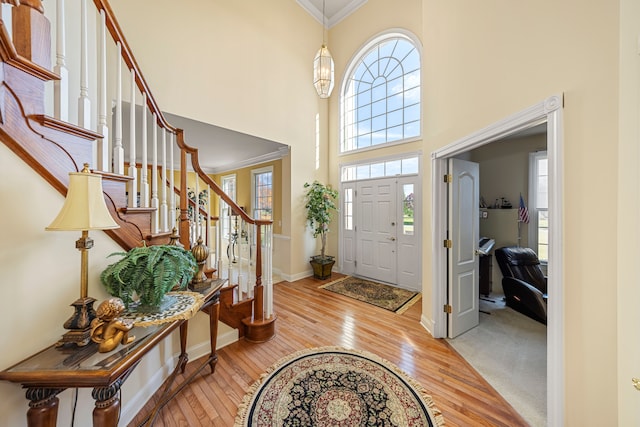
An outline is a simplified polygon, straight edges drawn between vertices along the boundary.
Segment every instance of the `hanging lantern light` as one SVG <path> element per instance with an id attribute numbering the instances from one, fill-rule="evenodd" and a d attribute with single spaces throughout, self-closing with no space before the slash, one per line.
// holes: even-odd
<path id="1" fill-rule="evenodd" d="M 323 37 L 323 42 L 321 47 L 316 54 L 314 60 L 314 85 L 320 98 L 328 98 L 332 91 L 334 84 L 334 62 L 332 57 L 324 40 L 324 28 L 325 6 L 324 0 L 323 1 L 322 23 Z"/>

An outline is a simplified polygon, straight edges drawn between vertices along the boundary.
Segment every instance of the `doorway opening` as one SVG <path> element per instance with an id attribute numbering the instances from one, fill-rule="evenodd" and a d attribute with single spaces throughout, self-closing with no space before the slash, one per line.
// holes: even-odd
<path id="1" fill-rule="evenodd" d="M 432 233 L 432 304 L 433 322 L 430 328 L 434 337 L 443 338 L 447 336 L 448 316 L 442 308 L 448 306 L 447 287 L 447 254 L 442 242 L 448 239 L 447 187 L 443 183 L 442 177 L 448 172 L 448 160 L 453 157 L 540 124 L 546 124 L 549 177 L 548 215 L 549 221 L 548 317 L 547 324 L 547 425 L 562 425 L 564 418 L 564 375 L 563 322 L 562 270 L 563 266 L 562 217 L 563 206 L 562 197 L 563 180 L 562 161 L 563 150 L 562 119 L 562 95 L 556 95 L 448 145 L 432 153 L 432 202 L 433 210 Z"/>

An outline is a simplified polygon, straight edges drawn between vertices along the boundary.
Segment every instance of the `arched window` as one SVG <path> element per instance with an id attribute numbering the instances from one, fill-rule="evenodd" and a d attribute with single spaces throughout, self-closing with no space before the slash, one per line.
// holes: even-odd
<path id="1" fill-rule="evenodd" d="M 420 53 L 414 40 L 403 33 L 389 33 L 375 39 L 364 47 L 355 57 L 347 71 L 341 98 L 342 122 L 340 152 L 346 152 L 365 149 L 380 145 L 401 142 L 419 137 L 421 133 L 420 78 Z"/>

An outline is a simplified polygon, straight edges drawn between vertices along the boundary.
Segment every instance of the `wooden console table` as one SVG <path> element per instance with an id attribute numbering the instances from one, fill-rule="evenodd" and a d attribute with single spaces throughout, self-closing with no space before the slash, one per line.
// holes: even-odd
<path id="1" fill-rule="evenodd" d="M 93 425 L 97 427 L 117 427 L 119 419 L 121 402 L 119 390 L 124 382 L 145 355 L 173 331 L 179 327 L 181 353 L 176 367 L 164 384 L 161 397 L 157 405 L 147 417 L 144 425 L 152 425 L 161 408 L 179 392 L 203 369 L 209 365 L 213 374 L 217 361 L 216 348 L 219 312 L 219 295 L 223 280 L 211 280 L 208 288 L 198 291 L 204 296 L 204 302 L 200 310 L 206 312 L 209 316 L 211 353 L 195 371 L 177 387 L 173 387 L 173 381 L 180 371 L 184 373 L 188 358 L 186 351 L 188 320 L 177 320 L 159 325 L 144 328 L 134 327 L 131 332 L 136 338 L 133 342 L 107 353 L 98 353 L 96 343 L 91 343 L 83 347 L 57 347 L 53 345 L 48 347 L 0 373 L 0 380 L 21 384 L 27 389 L 26 398 L 30 401 L 27 416 L 28 427 L 56 427 L 58 403 L 58 394 L 68 388 L 93 388 L 92 396 L 95 400 L 95 407 L 93 411 Z"/>

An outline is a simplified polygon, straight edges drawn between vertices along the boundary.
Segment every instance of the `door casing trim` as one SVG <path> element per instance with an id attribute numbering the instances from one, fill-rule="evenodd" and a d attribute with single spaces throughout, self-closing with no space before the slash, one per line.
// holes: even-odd
<path id="1" fill-rule="evenodd" d="M 431 154 L 432 164 L 432 306 L 433 320 L 423 319 L 423 324 L 431 324 L 433 337 L 444 338 L 447 332 L 447 318 L 442 308 L 447 302 L 447 275 L 446 252 L 442 245 L 447 236 L 447 190 L 442 178 L 447 171 L 447 159 L 514 134 L 525 129 L 541 124 L 547 123 L 547 144 L 549 175 L 549 246 L 547 344 L 547 426 L 562 426 L 564 422 L 564 356 L 563 271 L 563 181 L 563 95 L 553 95 L 540 102 L 435 151 Z"/>

